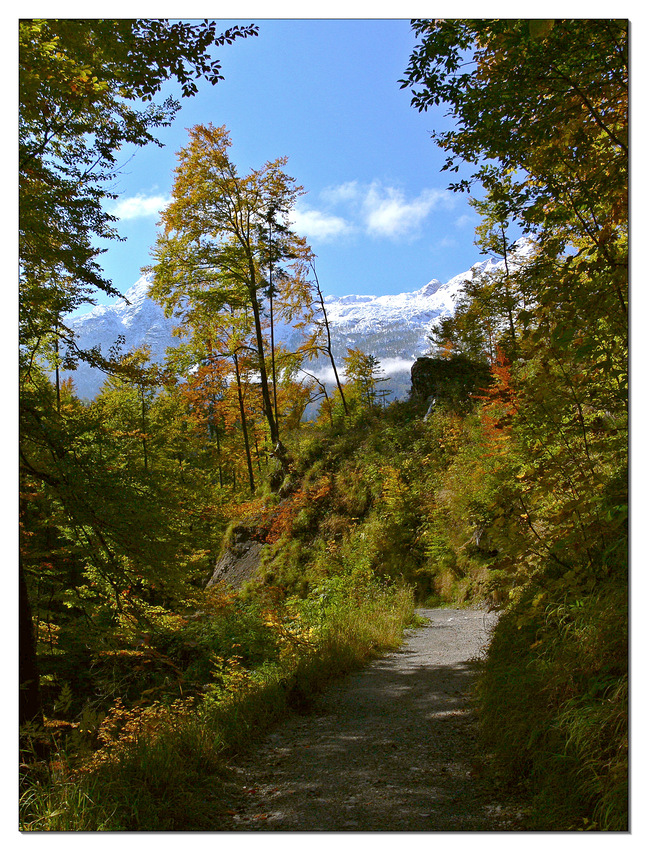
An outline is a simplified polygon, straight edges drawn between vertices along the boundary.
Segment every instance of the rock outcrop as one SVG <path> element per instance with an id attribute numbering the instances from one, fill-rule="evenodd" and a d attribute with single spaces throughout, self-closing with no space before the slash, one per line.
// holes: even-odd
<path id="1" fill-rule="evenodd" d="M 423 356 L 416 359 L 411 369 L 411 395 L 414 399 L 430 401 L 442 401 L 452 404 L 465 404 L 474 393 L 487 387 L 491 381 L 491 372 L 486 364 L 475 362 L 460 356 L 449 359 L 445 359 Z"/>
<path id="2" fill-rule="evenodd" d="M 247 528 L 242 525 L 233 530 L 229 544 L 226 550 L 217 561 L 213 573 L 206 586 L 208 588 L 222 582 L 235 589 L 239 589 L 244 583 L 253 579 L 257 573 L 260 566 L 262 553 L 265 544 L 254 538 L 253 533 Z"/>

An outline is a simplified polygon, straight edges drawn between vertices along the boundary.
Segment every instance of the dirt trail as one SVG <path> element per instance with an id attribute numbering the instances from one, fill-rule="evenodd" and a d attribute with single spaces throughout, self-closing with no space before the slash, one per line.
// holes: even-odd
<path id="1" fill-rule="evenodd" d="M 424 627 L 409 632 L 402 648 L 330 687 L 307 715 L 290 717 L 263 740 L 260 746 L 231 764 L 234 778 L 230 813 L 218 831 L 481 831 L 522 829 L 519 811 L 497 799 L 496 793 L 481 776 L 473 718 L 467 699 L 474 672 L 474 660 L 482 652 L 497 615 L 482 609 L 422 609 L 418 612 L 430 620 Z"/>

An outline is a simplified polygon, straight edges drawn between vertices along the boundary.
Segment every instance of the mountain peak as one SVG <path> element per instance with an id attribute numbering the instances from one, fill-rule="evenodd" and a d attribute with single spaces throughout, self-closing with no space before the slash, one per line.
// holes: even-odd
<path id="1" fill-rule="evenodd" d="M 136 305 L 141 305 L 148 295 L 152 281 L 152 275 L 144 275 L 124 293 L 124 297 L 129 304 L 133 307 Z"/>
<path id="2" fill-rule="evenodd" d="M 429 297 L 437 292 L 437 291 L 443 284 L 438 279 L 433 279 L 422 288 L 418 291 L 418 295 L 423 298 Z"/>
<path id="3" fill-rule="evenodd" d="M 465 281 L 473 279 L 475 275 L 492 273 L 502 266 L 502 262 L 489 259 L 478 263 L 444 284 L 434 278 L 417 291 L 383 296 L 359 295 L 326 296 L 325 301 L 336 357 L 342 360 L 348 348 L 359 348 L 381 360 L 393 362 L 404 374 L 417 356 L 427 353 L 430 329 L 443 317 L 452 314 Z M 68 325 L 76 334 L 79 347 L 87 349 L 98 346 L 105 355 L 120 334 L 125 337 L 124 351 L 148 345 L 152 362 L 162 362 L 167 348 L 179 345 L 179 339 L 173 335 L 175 320 L 166 317 L 161 306 L 148 297 L 152 280 L 151 275 L 144 275 L 125 292 L 125 299 L 114 305 L 96 307 L 87 313 L 70 320 Z M 73 379 L 78 397 L 89 399 L 97 394 L 105 378 L 103 373 L 80 362 L 76 371 L 64 373 Z M 276 333 L 279 340 L 289 345 L 294 343 L 295 328 L 277 326 Z M 517 244 L 516 262 L 526 258 L 530 249 L 525 240 L 523 244 Z"/>

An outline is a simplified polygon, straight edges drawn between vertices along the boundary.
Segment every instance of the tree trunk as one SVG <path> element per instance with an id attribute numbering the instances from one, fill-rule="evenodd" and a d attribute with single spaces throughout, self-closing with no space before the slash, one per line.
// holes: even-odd
<path id="1" fill-rule="evenodd" d="M 57 401 L 57 412 L 60 416 L 61 408 L 60 381 L 59 356 L 59 341 L 57 335 L 55 342 L 55 356 L 56 360 L 55 375 L 56 399 Z"/>
<path id="2" fill-rule="evenodd" d="M 148 459 L 146 433 L 146 420 L 145 397 L 143 388 L 140 388 L 141 402 L 141 407 L 142 429 L 143 434 L 142 438 L 143 458 L 144 470 L 147 475 L 148 473 Z"/>
<path id="3" fill-rule="evenodd" d="M 27 727 L 38 730 L 43 728 L 43 716 L 39 682 L 39 675 L 32 614 L 22 562 L 19 557 L 19 726 L 21 730 Z M 30 754 L 42 755 L 43 743 L 30 741 L 28 735 L 24 735 L 25 747 L 22 743 L 23 735 L 21 731 L 21 748 L 23 757 Z"/>
<path id="4" fill-rule="evenodd" d="M 214 429 L 216 441 L 218 461 L 218 469 L 220 489 L 224 488 L 223 487 L 223 477 L 222 464 L 221 453 L 220 436 L 218 426 L 214 425 Z"/>
<path id="5" fill-rule="evenodd" d="M 505 298 L 506 308 L 511 336 L 512 350 L 512 360 L 516 359 L 517 351 L 516 335 L 512 307 L 512 300 L 510 292 L 510 273 L 508 263 L 508 252 L 506 234 L 502 225 L 501 229 L 503 248 L 503 255 L 505 270 Z"/>
<path id="6" fill-rule="evenodd" d="M 243 400 L 239 366 L 237 354 L 234 352 L 233 357 L 234 361 L 240 412 L 241 418 L 241 425 L 243 433 L 246 456 L 251 493 L 255 494 L 255 486 L 252 461 L 249 440 L 246 417 Z"/>
<path id="7" fill-rule="evenodd" d="M 258 444 L 258 440 L 255 430 L 254 432 L 254 436 L 255 450 L 257 462 L 258 469 L 260 474 L 262 473 L 261 458 Z"/>
<path id="8" fill-rule="evenodd" d="M 270 251 L 269 274 L 269 292 L 270 314 L 270 328 L 271 360 L 274 408 L 277 430 L 277 439 L 279 436 L 278 406 L 277 397 L 276 366 L 274 324 L 274 300 L 273 277 L 272 246 L 272 235 L 271 220 L 270 218 L 269 231 Z"/>
<path id="9" fill-rule="evenodd" d="M 332 350 L 332 343 L 330 329 L 323 297 L 319 283 L 314 263 L 310 264 L 315 277 L 317 293 L 323 317 L 327 340 L 326 352 L 330 360 L 338 390 L 343 404 L 345 415 L 348 416 L 348 408 L 341 383 L 336 366 Z"/>
<path id="10" fill-rule="evenodd" d="M 264 412 L 268 423 L 273 450 L 272 454 L 280 463 L 283 475 L 287 475 L 290 465 L 290 458 L 280 440 L 277 422 L 277 411 L 273 410 L 265 361 L 260 309 L 257 296 L 253 266 L 254 262 L 250 261 L 250 275 L 252 279 L 252 284 L 249 288 L 250 300 L 253 313 L 258 355 L 258 363 Z"/>
<path id="11" fill-rule="evenodd" d="M 279 434 L 270 394 L 269 385 L 265 362 L 264 345 L 260 315 L 260 310 L 255 289 L 250 287 L 250 297 L 254 321 L 256 339 L 258 356 L 258 365 L 263 403 L 264 412 L 268 423 L 272 443 L 275 447 L 279 442 Z"/>

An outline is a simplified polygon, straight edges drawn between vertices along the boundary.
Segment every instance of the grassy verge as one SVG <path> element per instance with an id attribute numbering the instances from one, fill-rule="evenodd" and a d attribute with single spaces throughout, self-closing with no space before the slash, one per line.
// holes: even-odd
<path id="1" fill-rule="evenodd" d="M 532 802 L 533 830 L 567 830 L 625 831 L 628 827 L 628 741 L 627 600 L 626 587 L 608 580 L 586 594 L 565 594 L 556 587 L 530 587 L 520 600 L 505 611 L 498 622 L 478 688 L 478 701 L 485 748 L 494 754 L 494 763 L 500 779 L 512 786 L 522 787 Z"/>
<path id="2" fill-rule="evenodd" d="M 226 808 L 226 795 L 221 793 L 226 761 L 232 754 L 249 745 L 290 710 L 307 710 L 312 698 L 330 680 L 366 663 L 370 658 L 399 646 L 404 628 L 413 621 L 413 599 L 409 588 L 382 582 L 364 573 L 337 577 L 314 589 L 305 599 L 296 599 L 274 612 L 263 611 L 264 626 L 271 629 L 281 650 L 253 666 L 243 666 L 240 655 L 214 659 L 219 671 L 202 695 L 127 709 L 118 701 L 103 720 L 97 732 L 99 748 L 72 767 L 64 752 L 51 762 L 48 773 L 29 777 L 21 801 L 21 830 L 28 831 L 210 830 L 217 827 L 219 814 Z"/>

